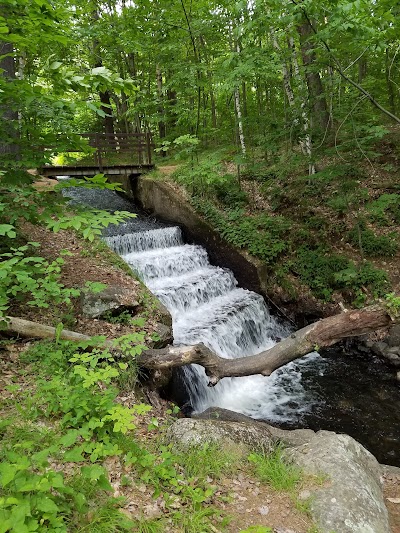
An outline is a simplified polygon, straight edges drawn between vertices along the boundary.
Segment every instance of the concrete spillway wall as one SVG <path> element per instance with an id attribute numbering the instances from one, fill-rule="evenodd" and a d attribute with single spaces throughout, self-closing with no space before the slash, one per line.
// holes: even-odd
<path id="1" fill-rule="evenodd" d="M 187 200 L 177 192 L 167 183 L 152 179 L 141 175 L 135 182 L 131 194 L 143 209 L 163 220 L 177 224 L 181 226 L 187 241 L 196 243 L 207 249 L 212 264 L 223 267 L 229 267 L 233 272 L 240 286 L 267 296 L 267 273 L 265 265 L 257 259 L 252 257 L 245 252 L 234 248 L 224 241 L 212 227 L 199 216 Z"/>

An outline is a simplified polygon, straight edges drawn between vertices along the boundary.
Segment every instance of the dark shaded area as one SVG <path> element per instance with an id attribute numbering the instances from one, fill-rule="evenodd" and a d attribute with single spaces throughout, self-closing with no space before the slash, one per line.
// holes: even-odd
<path id="1" fill-rule="evenodd" d="M 400 385 L 395 376 L 395 371 L 386 364 L 371 354 L 363 355 L 353 351 L 346 352 L 336 347 L 323 351 L 320 363 L 302 369 L 302 383 L 305 389 L 313 391 L 317 398 L 317 404 L 307 413 L 303 413 L 298 420 L 281 426 L 286 429 L 304 428 L 329 430 L 350 435 L 368 449 L 381 463 L 400 466 Z"/>

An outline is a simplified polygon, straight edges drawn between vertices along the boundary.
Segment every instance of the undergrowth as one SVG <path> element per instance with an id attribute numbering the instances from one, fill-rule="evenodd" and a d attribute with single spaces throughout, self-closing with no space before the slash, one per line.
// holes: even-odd
<path id="1" fill-rule="evenodd" d="M 224 173 L 223 156 L 219 153 L 207 158 L 201 156 L 197 165 L 185 165 L 172 176 L 191 193 L 191 201 L 196 210 L 217 230 L 221 237 L 236 248 L 243 249 L 262 261 L 267 267 L 270 283 L 278 283 L 290 294 L 295 294 L 294 280 L 306 285 L 316 297 L 324 301 L 330 301 L 335 292 L 340 292 L 345 300 L 356 306 L 363 306 L 368 299 L 380 297 L 390 289 L 390 281 L 386 273 L 364 258 L 394 257 L 399 249 L 398 237 L 394 232 L 382 235 L 377 234 L 368 226 L 374 222 L 386 226 L 400 221 L 399 194 L 383 194 L 376 200 L 370 202 L 365 182 L 366 177 L 356 164 L 332 164 L 309 177 L 301 173 L 302 160 L 292 159 L 293 168 L 285 167 L 285 173 L 279 163 L 269 166 L 250 162 L 242 173 L 242 179 L 258 182 L 258 190 L 268 201 L 269 211 L 255 210 L 251 199 L 242 189 L 237 176 Z M 342 253 L 335 252 L 332 244 L 339 240 L 349 244 L 358 255 L 358 261 L 351 258 L 344 249 Z M 357 223 L 349 228 L 344 219 L 347 213 L 362 210 L 364 218 L 357 216 Z M 315 210 L 316 206 L 324 206 L 325 212 Z"/>
<path id="2" fill-rule="evenodd" d="M 162 532 L 168 529 L 190 533 L 224 531 L 230 518 L 216 507 L 218 482 L 244 469 L 254 472 L 261 482 L 270 484 L 275 490 L 285 490 L 291 494 L 301 478 L 300 472 L 284 460 L 279 446 L 272 454 L 251 454 L 247 459 L 239 448 L 223 449 L 216 444 L 206 444 L 180 450 L 162 442 L 159 421 L 147 414 L 148 430 L 160 432 L 159 437 L 144 441 L 137 433 L 137 425 L 151 407 L 142 403 L 121 404 L 118 381 L 129 365 L 135 365 L 135 359 L 143 348 L 140 333 L 117 339 L 118 357 L 113 354 L 100 337 L 78 344 L 65 341 L 42 341 L 34 344 L 20 355 L 18 370 L 1 398 L 2 419 L 0 423 L 0 532 L 23 533 L 33 531 L 66 533 L 70 531 L 108 533 L 131 531 L 150 533 Z M 115 496 L 107 464 L 108 460 L 123 473 L 121 487 L 145 486 L 148 494 L 162 504 L 162 513 L 155 518 L 128 512 L 130 499 L 122 495 Z M 87 350 L 95 344 L 99 348 Z"/>
<path id="3" fill-rule="evenodd" d="M 36 378 L 31 390 L 25 390 L 17 384 L 8 386 L 8 395 L 2 402 L 2 409 L 9 414 L 1 420 L 0 429 L 2 436 L 0 475 L 0 531 L 20 533 L 31 531 L 163 531 L 163 519 L 178 524 L 188 522 L 185 531 L 211 531 L 210 518 L 224 523 L 217 509 L 208 504 L 216 489 L 209 485 L 204 477 L 197 474 L 195 485 L 190 481 L 195 474 L 195 464 L 201 457 L 212 456 L 205 448 L 190 455 L 178 455 L 168 446 L 161 446 L 154 450 L 143 447 L 135 437 L 137 418 L 150 410 L 150 406 L 140 403 L 127 407 L 119 402 L 116 384 L 119 376 L 143 349 L 140 336 L 134 335 L 119 340 L 117 344 L 122 355 L 117 360 L 106 347 L 87 352 L 88 342 L 78 345 L 66 342 L 40 342 L 23 354 L 21 361 Z M 122 514 L 119 510 L 125 503 L 124 499 L 112 497 L 113 491 L 106 468 L 102 464 L 107 457 L 117 458 L 123 466 L 127 478 L 146 484 L 155 497 L 162 497 L 166 507 L 165 517 L 155 523 Z M 214 462 L 208 473 L 220 474 L 229 458 L 212 450 Z M 154 418 L 154 428 L 159 426 Z M 181 503 L 176 505 L 177 497 Z"/>

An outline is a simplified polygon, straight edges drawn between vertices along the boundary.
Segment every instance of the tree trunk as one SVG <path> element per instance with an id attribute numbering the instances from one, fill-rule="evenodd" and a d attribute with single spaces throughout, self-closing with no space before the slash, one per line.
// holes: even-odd
<path id="1" fill-rule="evenodd" d="M 323 319 L 297 331 L 271 348 L 256 355 L 233 359 L 221 358 L 202 344 L 191 346 L 169 346 L 163 349 L 152 349 L 143 351 L 138 358 L 138 364 L 145 368 L 162 370 L 194 363 L 203 366 L 209 379 L 209 386 L 213 386 L 224 377 L 239 377 L 257 374 L 268 376 L 277 369 L 296 359 L 321 348 L 328 347 L 345 338 L 363 335 L 388 326 L 395 321 L 400 323 L 400 316 L 393 320 L 389 315 L 387 309 L 381 306 L 372 306 L 359 310 L 345 311 L 337 315 Z M 42 338 L 54 338 L 56 333 L 55 328 L 13 317 L 7 317 L 6 330 L 25 337 Z M 78 342 L 90 340 L 88 336 L 66 330 L 60 333 L 59 338 Z M 112 346 L 112 341 L 108 341 L 108 346 Z"/>
<path id="2" fill-rule="evenodd" d="M 385 75 L 386 83 L 388 94 L 389 107 L 390 111 L 394 114 L 396 113 L 395 86 L 391 77 L 391 65 L 389 59 L 389 50 L 390 49 L 386 48 L 385 55 Z"/>
<path id="3" fill-rule="evenodd" d="M 100 100 L 102 105 L 101 104 L 101 109 L 106 115 L 103 122 L 104 128 L 104 132 L 112 137 L 114 136 L 114 118 L 112 114 L 111 96 L 109 90 L 99 93 Z"/>
<path id="4" fill-rule="evenodd" d="M 165 112 L 164 105 L 163 82 L 161 69 L 157 65 L 156 72 L 157 84 L 158 102 L 159 100 L 158 112 L 160 116 L 158 123 L 159 135 L 160 139 L 164 139 L 166 137 L 166 133 Z M 164 154 L 166 152 L 161 152 Z"/>
<path id="5" fill-rule="evenodd" d="M 307 156 L 309 161 L 309 175 L 315 174 L 316 171 L 315 166 L 312 162 L 312 142 L 310 132 L 310 126 L 305 103 L 302 101 L 301 106 L 302 128 L 304 132 L 304 136 L 298 139 L 299 146 L 303 154 Z M 296 107 L 296 102 L 291 83 L 290 74 L 285 62 L 283 60 L 282 65 L 283 82 L 285 91 L 289 105 L 292 109 Z M 274 32 L 272 30 L 272 42 L 275 49 L 279 52 L 281 51 L 277 38 Z M 296 59 L 293 63 L 295 75 L 299 77 L 299 71 Z M 292 51 L 294 50 L 294 43 L 289 41 L 289 45 Z M 299 122 L 296 118 L 295 123 Z"/>
<path id="6" fill-rule="evenodd" d="M 2 125 L 1 129 L 2 131 L 0 141 L 0 159 L 2 163 L 7 165 L 7 160 L 15 161 L 16 157 L 19 152 L 18 137 L 19 137 L 18 128 L 18 111 L 13 109 L 10 101 L 0 105 L 0 114 Z M 16 77 L 13 44 L 6 42 L 0 43 L 0 66 L 2 78 L 7 82 L 15 81 Z"/>
<path id="7" fill-rule="evenodd" d="M 367 74 L 367 60 L 365 56 L 363 56 L 359 59 L 358 64 L 358 83 L 362 83 Z"/>
<path id="8" fill-rule="evenodd" d="M 108 90 L 104 91 L 100 91 L 99 96 L 101 104 L 101 109 L 106 115 L 104 118 L 103 124 L 104 132 L 109 135 L 113 137 L 114 135 L 114 118 L 112 112 L 111 100 L 111 96 Z M 98 68 L 103 66 L 103 62 L 100 48 L 100 44 L 97 38 L 93 38 L 93 49 L 94 67 Z M 92 18 L 95 26 L 99 18 L 99 13 L 96 8 L 92 13 Z"/>
<path id="9" fill-rule="evenodd" d="M 312 129 L 321 134 L 325 131 L 329 123 L 329 116 L 323 87 L 319 72 L 316 70 L 317 58 L 312 44 L 309 38 L 314 34 L 308 20 L 304 20 L 301 25 L 298 26 L 303 64 L 305 68 L 305 74 L 311 108 L 312 124 Z"/>

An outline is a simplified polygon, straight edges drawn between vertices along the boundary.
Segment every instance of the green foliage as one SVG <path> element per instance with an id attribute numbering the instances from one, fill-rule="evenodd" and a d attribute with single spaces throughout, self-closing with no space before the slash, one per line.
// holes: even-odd
<path id="1" fill-rule="evenodd" d="M 213 185 L 213 191 L 217 200 L 225 206 L 232 208 L 239 208 L 245 206 L 248 202 L 248 197 L 246 193 L 241 189 L 236 177 L 230 174 L 227 174 L 220 177 Z"/>
<path id="2" fill-rule="evenodd" d="M 50 470 L 39 474 L 32 470 L 37 466 L 26 457 L 12 454 L 9 462 L 3 462 L 0 466 L 0 485 L 3 495 L 0 499 L 0 531 L 20 533 L 38 530 L 40 526 L 41 531 L 56 531 L 62 533 L 67 532 L 64 515 L 69 510 L 65 496 L 72 492 L 65 486 L 62 474 Z"/>
<path id="3" fill-rule="evenodd" d="M 350 289 L 355 295 L 354 305 L 361 307 L 365 303 L 367 296 L 363 290 L 364 287 L 368 287 L 371 291 L 374 297 L 383 296 L 387 290 L 389 285 L 388 277 L 384 271 L 374 268 L 372 264 L 367 262 L 363 263 L 359 268 L 353 262 L 349 262 L 349 266 L 341 271 L 337 272 L 334 277 L 339 287 Z"/>
<path id="4" fill-rule="evenodd" d="M 384 302 L 389 314 L 393 320 L 399 317 L 400 313 L 400 298 L 398 295 L 397 297 L 395 293 L 390 293 L 385 295 Z"/>
<path id="5" fill-rule="evenodd" d="M 179 456 L 179 462 L 184 469 L 187 476 L 198 478 L 204 480 L 208 477 L 215 479 L 220 479 L 222 475 L 232 475 L 239 468 L 241 461 L 241 455 L 236 449 L 229 449 L 225 450 L 215 444 L 203 444 L 205 445 L 191 447 L 183 452 Z"/>
<path id="6" fill-rule="evenodd" d="M 92 177 L 83 177 L 79 179 L 73 178 L 60 182 L 55 186 L 55 190 L 60 190 L 67 189 L 71 187 L 79 187 L 91 189 L 105 189 L 117 191 L 123 191 L 119 183 L 113 183 L 109 182 L 107 177 L 100 173 Z"/>
<path id="7" fill-rule="evenodd" d="M 348 260 L 344 257 L 327 253 L 325 249 L 320 249 L 312 250 L 305 247 L 301 247 L 297 250 L 295 262 L 293 262 L 292 269 L 300 278 L 302 282 L 308 285 L 316 296 L 325 300 L 329 300 L 333 291 L 337 286 L 335 282 L 335 273 L 339 272 L 346 268 L 349 264 Z"/>
<path id="8" fill-rule="evenodd" d="M 95 236 L 100 236 L 102 233 L 102 229 L 107 227 L 111 224 L 118 224 L 126 220 L 126 218 L 135 218 L 136 214 L 125 212 L 116 211 L 112 213 L 105 211 L 85 208 L 85 210 L 81 209 L 76 209 L 76 213 L 73 215 L 61 215 L 56 219 L 51 218 L 46 220 L 46 227 L 56 233 L 61 230 L 74 229 L 81 233 L 83 238 L 93 242 Z"/>
<path id="9" fill-rule="evenodd" d="M 79 290 L 65 287 L 59 280 L 64 260 L 60 257 L 50 263 L 42 257 L 29 255 L 32 249 L 39 246 L 37 242 L 28 245 L 17 248 L 11 248 L 10 252 L 1 254 L 0 273 L 0 319 L 5 316 L 11 300 L 23 300 L 30 306 L 46 308 L 52 303 L 58 304 L 62 303 L 71 304 L 71 298 L 76 297 L 80 294 Z"/>
<path id="10" fill-rule="evenodd" d="M 349 239 L 352 245 L 358 248 L 361 246 L 363 252 L 368 256 L 392 256 L 396 255 L 398 248 L 398 244 L 396 238 L 397 237 L 395 233 L 391 233 L 390 235 L 384 235 L 378 236 L 370 229 L 365 227 L 365 224 L 361 223 L 355 225 L 349 234 Z"/>
<path id="11" fill-rule="evenodd" d="M 55 232 L 64 229 L 73 229 L 80 232 L 83 238 L 92 241 L 101 233 L 102 229 L 111 224 L 116 224 L 136 215 L 125 212 L 110 213 L 106 211 L 92 210 L 78 210 L 73 214 L 64 214 L 62 210 L 63 202 L 57 203 L 53 197 L 46 197 L 38 195 L 36 191 L 29 186 L 22 189 L 12 184 L 6 188 L 2 182 L 0 186 L 0 232 L 9 240 L 5 244 L 6 251 L 0 254 L 0 278 L 2 282 L 0 286 L 0 318 L 4 316 L 9 306 L 12 301 L 23 301 L 32 306 L 48 308 L 50 304 L 71 304 L 71 298 L 79 296 L 81 290 L 65 287 L 60 282 L 61 270 L 64 263 L 63 257 L 59 257 L 53 261 L 48 261 L 36 253 L 33 255 L 34 248 L 38 247 L 39 243 L 30 243 L 18 246 L 17 239 L 19 235 L 17 224 L 21 218 L 32 223 L 40 223 Z M 101 290 L 104 286 L 92 283 L 88 288 L 95 293 Z M 106 185 L 105 180 L 100 176 L 95 186 Z M 62 254 L 67 255 L 65 250 Z"/>
<path id="12" fill-rule="evenodd" d="M 278 491 L 293 491 L 300 482 L 302 478 L 302 473 L 300 469 L 283 458 L 283 449 L 281 446 L 277 446 L 271 453 L 253 453 L 249 455 L 248 459 L 254 466 L 255 473 L 261 481 L 268 484 L 274 489 Z"/>
<path id="13" fill-rule="evenodd" d="M 400 194 L 382 194 L 379 198 L 369 203 L 366 208 L 372 220 L 382 225 L 389 225 L 393 223 L 400 223 Z"/>
<path id="14" fill-rule="evenodd" d="M 368 287 L 374 295 L 378 296 L 383 294 L 387 290 L 388 284 L 388 279 L 386 275 L 383 271 L 376 269 L 369 263 L 365 263 L 358 268 L 353 262 L 342 256 L 332 254 L 323 248 L 312 250 L 302 246 L 297 252 L 297 257 L 292 266 L 295 273 L 299 275 L 300 279 L 310 287 L 317 297 L 329 300 L 334 290 L 349 289 L 355 292 L 357 296 L 362 298 L 362 287 Z M 357 301 L 358 306 L 363 302 Z"/>
<path id="15" fill-rule="evenodd" d="M 339 185 L 340 190 L 336 193 L 327 201 L 327 205 L 339 214 L 344 215 L 351 210 L 356 208 L 368 198 L 368 192 L 366 188 L 361 188 L 358 182 L 352 180 L 348 180 Z"/>
<path id="16" fill-rule="evenodd" d="M 175 138 L 172 142 L 168 140 L 164 140 L 160 143 L 160 147 L 156 148 L 155 151 L 157 153 L 161 153 L 165 154 L 171 151 L 175 152 L 175 157 L 185 159 L 189 157 L 193 157 L 200 142 L 200 140 L 195 136 L 191 134 L 186 134 Z"/>
<path id="17" fill-rule="evenodd" d="M 131 325 L 133 320 L 132 314 L 128 311 L 125 310 L 116 315 L 115 315 L 110 311 L 107 312 L 102 315 L 102 318 L 107 321 L 114 324 Z"/>
<path id="18" fill-rule="evenodd" d="M 273 531 L 270 527 L 262 526 L 250 526 L 245 529 L 241 529 L 240 532 L 241 533 L 273 533 Z"/>
<path id="19" fill-rule="evenodd" d="M 252 216 L 244 216 L 243 210 L 239 209 L 234 210 L 223 213 L 211 202 L 198 198 L 193 198 L 193 205 L 210 221 L 224 239 L 238 248 L 246 248 L 253 255 L 260 258 L 268 264 L 272 264 L 282 252 L 286 250 L 288 243 L 281 237 L 285 236 L 291 224 L 283 217 L 270 217 L 266 215 Z"/>

